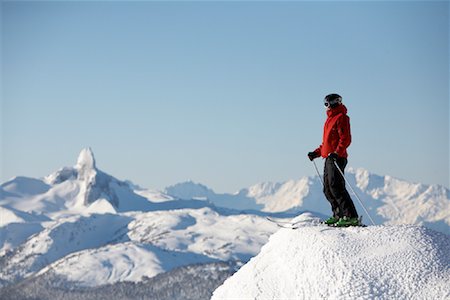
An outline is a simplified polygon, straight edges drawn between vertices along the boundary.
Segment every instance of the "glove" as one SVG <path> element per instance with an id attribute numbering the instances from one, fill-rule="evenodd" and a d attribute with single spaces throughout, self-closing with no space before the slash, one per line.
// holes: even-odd
<path id="1" fill-rule="evenodd" d="M 333 153 L 329 153 L 328 157 L 334 160 L 335 161 L 339 158 L 338 154 L 334 152 Z"/>
<path id="2" fill-rule="evenodd" d="M 308 154 L 308 158 L 312 161 L 316 158 L 320 157 L 318 156 L 320 155 L 315 152 L 309 152 Z"/>

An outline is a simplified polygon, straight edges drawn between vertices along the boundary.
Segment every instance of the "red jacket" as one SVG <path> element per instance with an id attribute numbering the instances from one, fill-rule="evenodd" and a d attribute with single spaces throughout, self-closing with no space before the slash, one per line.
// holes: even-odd
<path id="1" fill-rule="evenodd" d="M 347 149 L 351 142 L 350 122 L 347 113 L 347 108 L 342 104 L 334 108 L 327 110 L 328 119 L 325 122 L 324 127 L 323 140 L 321 145 L 314 151 L 318 154 L 325 158 L 331 153 L 336 152 L 338 156 L 347 158 L 348 156 L 346 149 Z"/>

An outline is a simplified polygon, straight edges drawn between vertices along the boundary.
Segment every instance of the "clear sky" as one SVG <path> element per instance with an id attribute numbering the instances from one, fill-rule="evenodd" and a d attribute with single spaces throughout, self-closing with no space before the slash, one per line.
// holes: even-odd
<path id="1" fill-rule="evenodd" d="M 74 165 L 82 147 L 92 146 L 99 168 L 121 179 L 128 179 L 147 188 L 160 188 L 189 179 L 205 184 L 219 192 L 230 192 L 263 181 L 282 181 L 315 174 L 314 168 L 305 155 L 320 145 L 325 112 L 322 99 L 326 94 L 334 92 L 342 95 L 351 119 L 353 142 L 349 149 L 349 166 L 365 168 L 374 173 L 393 176 L 412 181 L 449 186 L 449 2 L 93 2 L 28 2 L 2 1 L 1 6 L 2 31 L 1 58 L 2 75 L 1 114 L 1 181 L 17 175 L 42 177 L 61 167 Z"/>

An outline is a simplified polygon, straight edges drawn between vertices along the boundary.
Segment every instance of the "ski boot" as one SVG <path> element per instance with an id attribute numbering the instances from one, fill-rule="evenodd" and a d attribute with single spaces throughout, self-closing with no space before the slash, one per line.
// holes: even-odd
<path id="1" fill-rule="evenodd" d="M 322 223 L 325 224 L 329 226 L 333 226 L 340 220 L 338 219 L 340 218 L 336 217 L 333 216 L 329 218 Z"/>
<path id="2" fill-rule="evenodd" d="M 352 218 L 344 216 L 345 217 L 340 218 L 334 225 L 334 226 L 339 227 L 359 226 L 361 225 L 359 218 Z"/>

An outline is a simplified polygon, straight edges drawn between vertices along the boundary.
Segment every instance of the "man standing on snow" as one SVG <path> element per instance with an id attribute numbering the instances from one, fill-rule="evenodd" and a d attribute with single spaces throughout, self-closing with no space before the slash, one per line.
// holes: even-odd
<path id="1" fill-rule="evenodd" d="M 335 165 L 335 161 L 343 173 L 347 162 L 348 155 L 346 150 L 351 142 L 351 137 L 349 117 L 347 115 L 347 108 L 342 103 L 342 97 L 337 94 L 330 94 L 325 97 L 324 102 L 328 118 L 325 122 L 322 144 L 314 151 L 307 154 L 311 161 L 321 156 L 326 159 L 324 167 L 324 184 L 323 191 L 332 208 L 333 216 L 325 221 L 326 224 L 340 227 L 351 226 L 359 226 L 359 221 L 355 206 L 348 192 L 345 187 L 345 180 Z"/>

